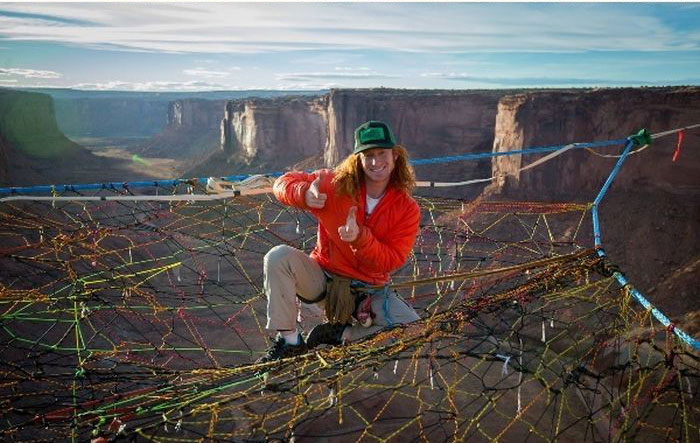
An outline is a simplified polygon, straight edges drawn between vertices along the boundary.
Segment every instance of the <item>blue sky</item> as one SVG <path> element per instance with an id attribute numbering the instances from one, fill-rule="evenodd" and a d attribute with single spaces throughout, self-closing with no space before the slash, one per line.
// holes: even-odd
<path id="1" fill-rule="evenodd" d="M 64 87 L 104 90 L 177 91 L 243 89 L 323 89 L 335 87 L 379 87 L 467 89 L 481 88 L 700 85 L 700 3 L 171 3 L 0 3 L 0 87 Z"/>

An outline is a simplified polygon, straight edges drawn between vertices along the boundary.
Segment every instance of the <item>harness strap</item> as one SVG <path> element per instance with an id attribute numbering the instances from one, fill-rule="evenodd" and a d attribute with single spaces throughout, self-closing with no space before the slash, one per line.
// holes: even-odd
<path id="1" fill-rule="evenodd" d="M 314 304 L 325 300 L 325 307 L 326 315 L 330 323 L 349 324 L 353 315 L 357 313 L 359 307 L 365 299 L 374 295 L 383 295 L 385 298 L 385 306 L 388 302 L 387 296 L 389 287 L 388 284 L 382 285 L 370 285 L 364 282 L 330 273 L 326 270 L 323 271 L 326 277 L 326 285 L 325 289 L 319 296 L 312 300 L 310 300 L 300 297 L 297 293 L 297 297 L 302 303 L 309 304 Z M 369 312 L 372 317 L 374 316 L 370 307 Z M 388 311 L 386 305 L 384 311 Z M 388 312 L 386 316 L 388 319 Z"/>
<path id="2" fill-rule="evenodd" d="M 351 322 L 351 318 L 355 308 L 355 298 L 352 293 L 351 288 L 351 279 L 338 276 L 332 276 L 327 282 L 326 289 L 325 310 L 329 323 L 347 324 Z"/>

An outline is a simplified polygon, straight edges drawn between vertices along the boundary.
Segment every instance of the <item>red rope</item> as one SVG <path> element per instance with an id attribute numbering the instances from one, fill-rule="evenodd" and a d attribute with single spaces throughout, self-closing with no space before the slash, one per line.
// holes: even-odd
<path id="1" fill-rule="evenodd" d="M 673 155 L 672 162 L 676 162 L 679 156 L 681 147 L 683 141 L 684 135 L 684 130 L 682 130 L 677 133 L 678 134 L 677 145 L 676 149 Z"/>

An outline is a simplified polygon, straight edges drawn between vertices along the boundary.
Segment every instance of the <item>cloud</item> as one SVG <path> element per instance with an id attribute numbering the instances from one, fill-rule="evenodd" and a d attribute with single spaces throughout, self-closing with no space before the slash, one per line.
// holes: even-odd
<path id="1" fill-rule="evenodd" d="M 33 13 L 16 12 L 4 10 L 0 10 L 0 17 L 13 18 L 33 21 L 36 22 L 43 22 L 48 25 L 57 24 L 91 25 L 95 24 L 89 21 L 78 20 L 68 17 L 63 17 L 52 15 Z"/>
<path id="2" fill-rule="evenodd" d="M 439 3 L 435 4 L 409 3 L 215 3 L 185 4 L 131 3 L 128 8 L 118 3 L 104 3 L 88 8 L 78 3 L 15 3 L 0 5 L 0 35 L 6 40 L 48 41 L 76 45 L 138 51 L 220 53 L 246 53 L 296 51 L 336 51 L 364 50 L 436 53 L 513 52 L 640 51 L 699 49 L 700 45 L 695 29 L 678 30 L 667 25 L 654 6 L 634 8 L 616 4 Z M 678 13 L 697 14 L 694 10 L 683 10 L 677 5 L 669 4 L 662 7 Z"/>
<path id="3" fill-rule="evenodd" d="M 334 71 L 324 72 L 281 73 L 276 75 L 277 81 L 290 82 L 303 82 L 323 80 L 331 81 L 344 80 L 381 79 L 388 79 L 399 78 L 398 76 L 378 73 L 373 71 L 364 70 L 338 69 Z"/>
<path id="4" fill-rule="evenodd" d="M 220 79 L 230 76 L 230 72 L 208 70 L 204 68 L 195 68 L 191 69 L 186 69 L 182 71 L 186 75 L 199 77 L 210 78 L 216 78 Z"/>
<path id="5" fill-rule="evenodd" d="M 166 81 L 134 82 L 118 81 L 108 81 L 110 82 L 92 83 L 80 83 L 69 86 L 70 88 L 86 90 L 121 91 L 189 91 L 235 89 L 229 86 L 220 84 L 197 81 L 184 82 Z"/>
<path id="6" fill-rule="evenodd" d="M 681 81 L 667 81 L 629 80 L 621 80 L 597 78 L 553 77 L 503 77 L 493 76 L 489 77 L 475 76 L 463 73 L 422 73 L 420 77 L 478 84 L 486 84 L 504 88 L 521 87 L 567 87 L 598 86 L 602 85 L 611 86 L 667 85 L 674 84 L 692 84 L 694 80 L 688 79 Z"/>
<path id="7" fill-rule="evenodd" d="M 340 66 L 334 68 L 335 71 L 354 72 L 363 72 L 370 71 L 370 67 L 344 67 Z"/>
<path id="8" fill-rule="evenodd" d="M 0 75 L 15 76 L 26 78 L 54 79 L 61 78 L 62 74 L 54 71 L 40 70 L 29 69 L 13 68 L 0 68 Z"/>
<path id="9" fill-rule="evenodd" d="M 289 83 L 278 85 L 271 89 L 277 90 L 290 91 L 320 91 L 329 90 L 335 88 L 340 88 L 344 86 L 342 84 L 334 82 L 296 82 L 292 83 Z M 267 88 L 249 88 L 252 89 L 269 89 Z"/>
<path id="10" fill-rule="evenodd" d="M 97 3 L 88 7 L 79 3 L 0 3 L 0 44 L 10 52 L 0 51 L 13 65 L 62 72 L 62 80 L 46 77 L 51 86 L 69 87 L 71 83 L 88 82 L 98 88 L 159 89 L 171 82 L 176 88 L 191 89 L 197 80 L 204 88 L 269 87 L 312 89 L 331 87 L 472 87 L 514 85 L 588 85 L 607 76 L 614 79 L 637 78 L 677 78 L 697 71 L 700 46 L 700 9 L 676 4 L 574 3 L 379 3 L 272 3 L 264 2 L 132 3 Z M 115 75 L 130 82 L 120 86 L 110 84 Z M 434 76 L 417 77 L 419 71 L 438 71 Z M 49 50 L 62 56 L 42 56 Z"/>

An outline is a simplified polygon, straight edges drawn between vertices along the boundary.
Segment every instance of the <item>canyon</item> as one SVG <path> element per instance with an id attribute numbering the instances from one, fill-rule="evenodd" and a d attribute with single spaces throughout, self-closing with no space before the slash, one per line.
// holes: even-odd
<path id="1" fill-rule="evenodd" d="M 80 113 L 102 114 L 101 121 L 111 114 L 112 126 L 94 123 L 96 118 L 82 122 L 93 129 L 76 132 L 66 121 L 77 115 L 66 110 L 65 93 L 52 101 L 47 95 L 4 89 L 0 98 L 0 130 L 6 153 L 0 162 L 8 175 L 12 159 L 24 154 L 40 163 L 42 158 L 60 159 L 86 154 L 75 141 L 82 135 L 105 137 L 134 134 L 147 138 L 130 148 L 133 153 L 146 157 L 182 160 L 182 175 L 230 175 L 286 169 L 294 165 L 330 168 L 351 152 L 354 127 L 369 119 L 386 120 L 393 128 L 399 143 L 407 147 L 413 159 L 418 159 L 489 151 L 500 152 L 537 146 L 620 139 L 645 127 L 652 133 L 700 121 L 700 96 L 699 87 L 521 91 L 460 91 L 373 89 L 333 90 L 324 94 L 226 99 L 185 98 L 169 101 L 163 109 L 153 104 L 164 99 L 158 93 L 137 111 L 124 104 L 140 97 L 102 97 L 92 95 L 73 97 L 74 106 L 84 105 Z M 543 199 L 577 199 L 596 191 L 615 163 L 615 158 L 597 156 L 587 150 L 574 149 L 538 167 L 520 173 L 520 169 L 543 155 L 516 156 L 415 167 L 419 180 L 453 181 L 494 176 L 494 181 L 485 191 L 490 195 L 538 194 Z M 614 187 L 635 192 L 658 191 L 694 195 L 698 190 L 697 174 L 700 162 L 689 147 L 678 162 L 667 161 L 675 146 L 674 137 L 659 138 L 644 154 L 630 156 Z M 112 113 L 120 107 L 144 121 L 143 112 L 164 123 L 158 130 L 151 125 L 149 130 L 131 129 L 133 122 Z M 687 131 L 685 145 L 696 145 L 700 131 Z M 600 155 L 614 155 L 620 147 L 596 149 Z M 89 100 L 113 100 L 99 112 L 99 101 L 86 105 Z M 24 184 L 47 184 L 23 179 Z"/>
<path id="2" fill-rule="evenodd" d="M 700 123 L 700 87 L 509 91 L 505 90 L 456 91 L 375 89 L 332 90 L 328 93 L 298 94 L 281 97 L 205 98 L 196 97 L 173 99 L 158 113 L 164 126 L 130 151 L 146 158 L 164 158 L 177 160 L 182 176 L 220 176 L 281 171 L 285 169 L 331 167 L 351 152 L 353 128 L 369 119 L 384 120 L 392 126 L 400 144 L 406 146 L 414 159 L 482 152 L 506 152 L 530 147 L 623 139 L 645 127 L 651 134 Z M 700 237 L 697 232 L 700 218 L 700 129 L 685 131 L 678 161 L 671 161 L 678 142 L 678 135 L 664 136 L 628 158 L 600 206 L 603 243 L 611 258 L 624 269 L 630 279 L 667 314 L 691 332 L 700 331 L 700 306 L 694 285 L 700 277 Z M 516 155 L 415 167 L 418 180 L 450 182 L 495 177 L 491 184 L 417 190 L 417 195 L 506 200 L 591 202 L 617 161 L 622 145 L 591 150 L 573 149 L 532 169 L 520 170 L 547 154 Z M 0 103 L 0 180 L 5 185 L 49 184 L 57 181 L 130 180 L 135 177 L 127 162 L 96 156 L 63 136 L 50 99 L 40 94 L 3 90 Z M 52 150 L 42 153 L 38 146 L 50 146 Z"/>
<path id="3" fill-rule="evenodd" d="M 217 176 L 275 171 L 291 167 L 307 169 L 333 166 L 352 151 L 353 129 L 362 122 L 372 119 L 388 121 L 394 130 L 398 143 L 406 146 L 413 158 L 424 158 L 469 152 L 490 150 L 493 140 L 493 129 L 499 100 L 507 91 L 456 91 L 424 90 L 360 89 L 356 90 L 334 90 L 319 96 L 304 96 L 269 99 L 255 99 L 228 101 L 221 125 L 221 150 L 204 159 L 185 175 L 198 176 L 206 173 Z M 416 172 L 420 179 L 434 181 L 474 175 L 483 176 L 490 174 L 490 160 L 444 164 L 437 168 L 429 166 L 416 166 Z M 459 195 L 476 195 L 481 187 L 458 190 Z"/>
<path id="4" fill-rule="evenodd" d="M 188 99 L 174 100 L 168 104 L 166 125 L 154 136 L 139 144 L 136 150 L 139 154 L 151 157 L 162 157 L 188 161 L 199 158 L 220 147 L 220 138 L 219 134 L 220 120 L 227 100 Z"/>
<path id="5" fill-rule="evenodd" d="M 167 118 L 171 103 L 181 100 L 189 99 L 214 101 L 219 100 L 243 99 L 251 97 L 275 97 L 300 94 L 300 91 L 251 90 L 231 91 L 206 91 L 154 92 L 124 91 L 97 91 L 51 88 L 29 88 L 20 90 L 49 95 L 53 100 L 58 127 L 71 139 L 90 137 L 133 138 L 151 137 L 161 132 L 168 122 Z"/>

